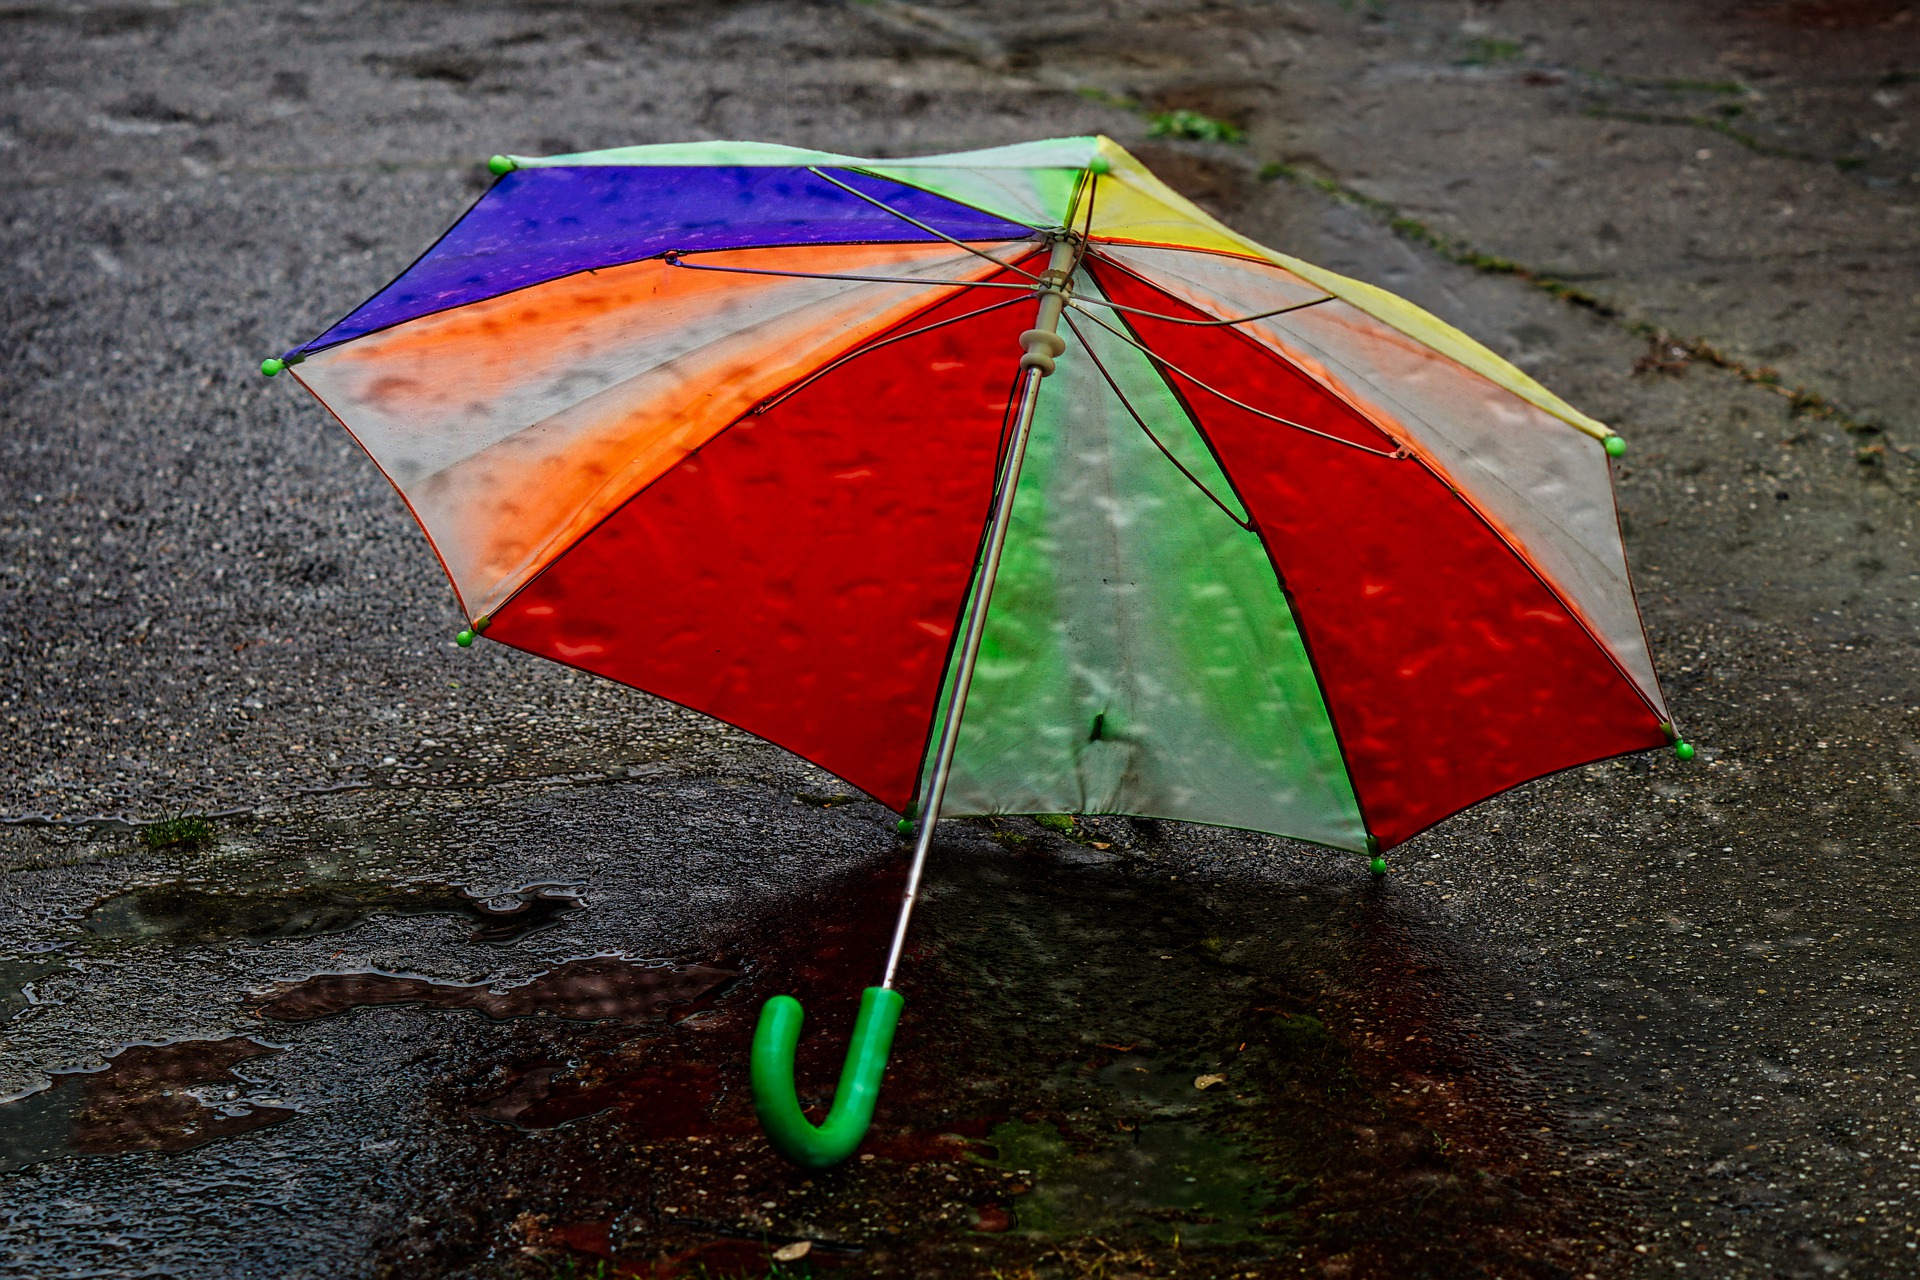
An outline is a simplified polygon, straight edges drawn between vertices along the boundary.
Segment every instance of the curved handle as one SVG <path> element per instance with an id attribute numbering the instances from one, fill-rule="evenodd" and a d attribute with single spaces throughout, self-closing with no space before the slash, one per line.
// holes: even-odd
<path id="1" fill-rule="evenodd" d="M 800 1002 L 786 995 L 774 996 L 765 1003 L 754 1037 L 750 1061 L 753 1096 L 761 1123 L 774 1148 L 793 1163 L 812 1168 L 825 1168 L 846 1160 L 861 1143 L 871 1122 L 894 1033 L 904 1002 L 897 990 L 872 986 L 865 989 L 842 1074 L 828 1118 L 816 1128 L 800 1109 L 794 1082 L 794 1056 L 804 1015 Z"/>

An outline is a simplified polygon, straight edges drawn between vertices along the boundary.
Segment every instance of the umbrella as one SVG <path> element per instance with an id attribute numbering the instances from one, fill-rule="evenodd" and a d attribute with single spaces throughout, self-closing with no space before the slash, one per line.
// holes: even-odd
<path id="1" fill-rule="evenodd" d="M 423 527 L 477 635 L 620 681 L 728 722 L 801 755 L 902 813 L 914 856 L 882 983 L 866 991 L 837 1096 L 821 1127 L 805 1119 L 791 1077 L 802 1009 L 783 995 L 764 1006 L 751 1064 L 758 1109 L 776 1147 L 806 1165 L 844 1160 L 867 1129 L 902 1003 L 893 985 L 936 819 L 947 814 L 1111 812 L 1267 831 L 1371 859 L 1472 803 L 1559 769 L 1678 741 L 1662 699 L 1629 581 L 1608 471 L 1621 439 L 1458 330 L 1390 293 L 1260 246 L 1205 215 L 1108 138 L 1080 137 L 930 157 L 873 160 L 761 143 L 714 142 L 490 160 L 497 182 L 408 270 L 324 333 L 262 366 L 289 372 L 325 404 L 383 470 Z"/>

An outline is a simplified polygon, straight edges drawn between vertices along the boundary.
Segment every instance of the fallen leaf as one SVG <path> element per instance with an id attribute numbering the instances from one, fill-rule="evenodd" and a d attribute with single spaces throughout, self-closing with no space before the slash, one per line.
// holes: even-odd
<path id="1" fill-rule="evenodd" d="M 1226 1083 L 1227 1077 L 1223 1074 L 1204 1074 L 1195 1078 L 1194 1087 L 1199 1090 L 1204 1090 L 1214 1086 Z"/>
<path id="2" fill-rule="evenodd" d="M 805 1257 L 810 1253 L 812 1246 L 811 1242 L 807 1240 L 798 1240 L 781 1247 L 773 1252 L 772 1256 L 774 1260 L 781 1262 L 790 1262 L 797 1261 Z"/>
<path id="3" fill-rule="evenodd" d="M 1004 1207 L 996 1205 L 986 1205 L 976 1208 L 977 1220 L 972 1229 L 976 1231 L 986 1233 L 996 1233 L 1008 1231 L 1013 1225 L 1011 1216 Z"/>

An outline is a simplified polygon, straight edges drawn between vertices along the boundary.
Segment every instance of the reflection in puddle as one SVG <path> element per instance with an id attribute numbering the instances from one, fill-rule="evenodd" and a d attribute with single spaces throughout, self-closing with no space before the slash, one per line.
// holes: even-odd
<path id="1" fill-rule="evenodd" d="M 1229 1073 L 1205 1073 L 1197 1077 L 1190 1064 L 1172 1064 L 1136 1050 L 1147 1044 L 1107 1045 L 1069 1074 L 1089 1087 L 1083 1094 L 1112 1117 L 1109 1133 L 1073 1141 L 1052 1123 L 1009 1119 L 986 1134 L 994 1158 L 987 1163 L 1018 1175 L 1022 1189 L 1013 1225 L 1027 1234 L 1056 1237 L 1092 1233 L 1140 1233 L 1165 1241 L 1176 1236 L 1191 1243 L 1243 1243 L 1254 1239 L 1268 1223 L 1278 1192 L 1256 1155 L 1230 1133 L 1237 1114 L 1256 1104 L 1242 1061 Z M 1206 1089 L 1196 1088 L 1196 1079 L 1208 1081 Z"/>
<path id="2" fill-rule="evenodd" d="M 475 1113 L 527 1130 L 549 1129 L 617 1107 L 632 1118 L 639 1137 L 678 1138 L 707 1128 L 704 1119 L 720 1087 L 720 1067 L 714 1062 L 684 1059 L 670 1052 L 653 1052 L 656 1042 L 632 1041 L 612 1053 L 583 1060 L 538 1063 L 518 1069 L 507 1088 L 478 1102 Z"/>
<path id="3" fill-rule="evenodd" d="M 1084 1154 L 1076 1153 L 1058 1129 L 1050 1125 L 1012 1121 L 996 1126 L 989 1134 L 1000 1167 L 1020 1175 L 1025 1185 L 1016 1210 L 1017 1229 L 1034 1235 L 1055 1236 L 1138 1231 L 1160 1239 L 1180 1238 L 1191 1243 L 1238 1243 L 1253 1240 L 1276 1194 L 1250 1151 L 1198 1123 L 1177 1121 L 1143 1124 L 1127 1139 Z"/>
<path id="4" fill-rule="evenodd" d="M 471 1010 L 497 1020 L 546 1016 L 574 1022 L 612 1022 L 634 1025 L 666 1019 L 676 1009 L 717 993 L 739 975 L 731 970 L 694 964 L 684 965 L 601 957 L 566 962 L 529 980 L 512 985 L 439 983 L 424 978 L 375 972 L 320 974 L 277 986 L 255 1006 L 260 1015 L 280 1021 L 303 1021 L 337 1014 L 362 1006 L 410 1004 L 433 1008 Z"/>
<path id="5" fill-rule="evenodd" d="M 102 1155 L 151 1150 L 178 1152 L 275 1123 L 296 1112 L 249 1097 L 247 1089 L 259 1083 L 233 1069 L 248 1059 L 281 1053 L 284 1049 L 242 1036 L 219 1040 L 191 1040 L 156 1046 L 132 1045 L 114 1056 L 103 1070 L 59 1072 L 49 1087 L 0 1106 L 0 1172 L 69 1155 Z"/>
<path id="6" fill-rule="evenodd" d="M 577 893 L 562 885 L 535 884 L 495 899 L 482 899 L 452 886 L 379 882 L 335 881 L 282 889 L 227 889 L 177 882 L 135 888 L 97 902 L 87 913 L 84 927 L 98 937 L 142 943 L 200 944 L 238 939 L 302 938 L 350 930 L 374 915 L 448 915 L 470 919 L 478 926 L 470 937 L 475 942 L 511 942 L 550 925 L 584 905 Z"/>
<path id="7" fill-rule="evenodd" d="M 781 1242 L 808 1240 L 819 1264 L 857 1254 L 874 1273 L 936 1275 L 1065 1268 L 1060 1274 L 1268 1273 L 1276 1267 L 1457 1276 L 1566 1274 L 1585 1216 L 1566 1188 L 1539 1175 L 1484 1038 L 1453 1021 L 1447 995 L 1376 888 L 1174 884 L 1138 869 L 982 852 L 937 863 L 907 978 L 907 1006 L 872 1132 L 858 1159 L 830 1171 L 799 1170 L 775 1158 L 757 1128 L 745 1076 L 753 1019 L 767 994 L 789 991 L 808 1009 L 796 1076 L 801 1099 L 817 1120 L 832 1099 L 853 1011 L 884 947 L 902 871 L 893 860 L 745 926 L 731 945 L 753 954 L 752 979 L 706 1014 L 635 1035 L 548 1023 L 502 1024 L 476 1073 L 429 1102 L 447 1114 L 494 1121 L 465 1129 L 471 1148 L 442 1162 L 433 1198 L 419 1201 L 390 1256 L 458 1274 L 507 1249 L 635 1274 L 689 1274 L 753 1240 L 733 1266 L 761 1275 Z M 439 1208 L 492 1196 L 510 1208 L 481 1222 Z"/>

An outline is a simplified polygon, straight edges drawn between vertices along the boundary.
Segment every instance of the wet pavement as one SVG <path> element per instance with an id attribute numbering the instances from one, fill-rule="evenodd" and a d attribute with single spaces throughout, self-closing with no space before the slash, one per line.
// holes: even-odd
<path id="1" fill-rule="evenodd" d="M 1920 847 L 1915 494 L 1920 428 L 1920 9 L 1881 0 L 1732 4 L 925 5 L 21 5 L 0 14 L 8 263 L 0 448 L 0 816 L 0 1275 L 956 1275 L 1881 1276 L 1919 1272 L 1920 1080 L 1913 1065 Z M 384 283 L 475 195 L 484 155 L 731 135 L 892 154 L 1107 131 L 1218 213 L 1267 243 L 1398 289 L 1483 339 L 1629 438 L 1617 475 L 1626 540 L 1670 702 L 1700 754 L 1599 764 L 1522 788 L 1403 846 L 1383 884 L 1352 860 L 1254 836 L 1118 819 L 951 824 L 942 836 L 870 1159 L 811 1175 L 781 1165 L 754 1132 L 745 1048 L 761 1000 L 787 990 L 807 1004 L 801 1093 L 824 1100 L 903 865 L 890 815 L 790 757 L 650 699 L 486 645 L 456 650 L 452 601 L 398 501 L 313 404 L 250 370 Z M 219 813 L 206 847 L 148 848 L 138 826 L 178 813 Z M 1181 138 L 1178 110 L 1236 126 L 1242 142 Z"/>

